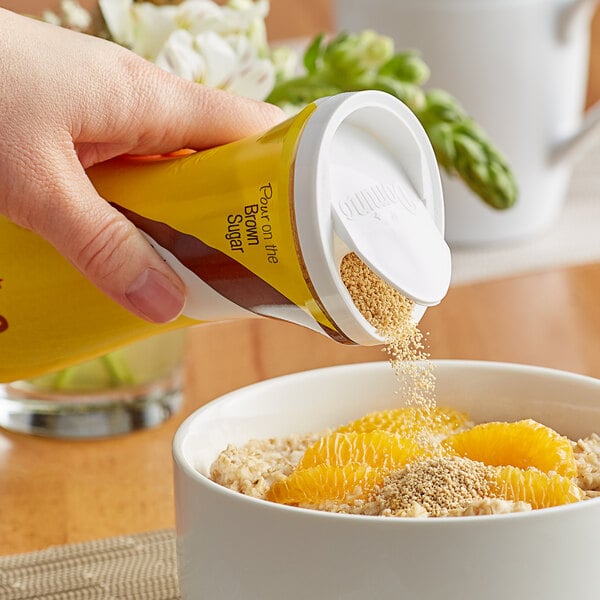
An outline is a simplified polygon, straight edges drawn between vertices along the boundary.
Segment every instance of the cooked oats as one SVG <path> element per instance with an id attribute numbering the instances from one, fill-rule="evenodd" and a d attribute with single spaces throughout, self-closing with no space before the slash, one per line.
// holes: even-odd
<path id="1" fill-rule="evenodd" d="M 594 433 L 589 436 L 572 443 L 578 472 L 578 484 L 585 492 L 587 497 L 591 498 L 600 495 L 600 436 Z"/>
<path id="2" fill-rule="evenodd" d="M 491 483 L 495 478 L 495 468 L 476 461 L 456 456 L 451 457 L 434 451 L 433 455 L 390 473 L 367 499 L 362 498 L 362 489 L 357 489 L 342 500 L 300 506 L 330 512 L 362 515 L 407 517 L 474 516 L 530 511 L 533 507 L 527 502 L 515 502 L 491 496 Z M 435 423 L 442 417 L 435 412 L 435 376 L 425 346 L 423 335 L 412 318 L 414 303 L 395 290 L 378 276 L 352 252 L 342 259 L 340 274 L 356 307 L 385 340 L 388 354 L 406 404 L 430 416 L 432 420 L 431 430 L 419 433 L 417 441 L 434 450 L 441 440 L 434 435 Z M 290 436 L 265 440 L 252 440 L 240 447 L 230 446 L 220 453 L 211 468 L 211 478 L 221 485 L 250 496 L 264 499 L 271 485 L 288 477 L 297 466 L 307 448 L 330 431 L 315 434 Z M 578 484 L 589 498 L 600 496 L 600 436 L 595 434 L 573 443 L 578 472 Z"/>
<path id="3" fill-rule="evenodd" d="M 325 434 L 321 433 L 291 436 L 258 440 L 252 440 L 241 446 L 228 445 L 218 456 L 211 467 L 210 476 L 212 480 L 232 490 L 258 498 L 264 498 L 272 484 L 289 476 L 300 460 L 306 449 Z"/>
<path id="4" fill-rule="evenodd" d="M 448 516 L 478 516 L 489 515 L 506 514 L 518 512 L 526 512 L 532 510 L 531 504 L 521 501 L 511 501 L 500 498 L 482 498 L 469 503 L 465 508 L 449 511 Z"/>

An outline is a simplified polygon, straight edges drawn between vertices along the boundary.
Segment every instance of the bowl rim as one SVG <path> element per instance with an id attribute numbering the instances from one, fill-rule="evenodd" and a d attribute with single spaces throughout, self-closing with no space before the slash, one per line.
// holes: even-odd
<path id="1" fill-rule="evenodd" d="M 278 511 L 300 518 L 349 520 L 353 522 L 383 523 L 386 527 L 411 526 L 434 526 L 472 523 L 482 523 L 507 519 L 529 519 L 546 518 L 553 514 L 585 509 L 600 504 L 600 497 L 554 507 L 521 512 L 471 516 L 451 516 L 430 518 L 418 517 L 389 517 L 336 513 L 280 504 L 240 493 L 220 485 L 191 466 L 184 457 L 183 444 L 195 420 L 205 411 L 212 410 L 215 405 L 229 401 L 249 391 L 274 386 L 285 385 L 285 381 L 305 377 L 318 377 L 331 371 L 340 372 L 347 370 L 366 369 L 380 369 L 382 365 L 389 365 L 389 361 L 371 361 L 337 365 L 295 372 L 270 378 L 234 389 L 211 400 L 190 414 L 179 426 L 174 436 L 172 444 L 172 455 L 175 467 L 200 486 L 207 488 L 211 492 L 237 502 L 248 503 L 261 510 Z M 427 362 L 437 365 L 464 367 L 476 369 L 508 370 L 514 372 L 529 373 L 569 379 L 594 385 L 600 388 L 600 379 L 569 371 L 547 367 L 518 363 L 478 360 L 446 359 L 435 359 Z"/>

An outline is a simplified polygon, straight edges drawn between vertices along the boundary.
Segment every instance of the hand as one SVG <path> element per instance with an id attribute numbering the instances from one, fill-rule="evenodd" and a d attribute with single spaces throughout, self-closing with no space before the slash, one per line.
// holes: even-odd
<path id="1" fill-rule="evenodd" d="M 95 285 L 128 310 L 149 321 L 166 322 L 179 316 L 185 301 L 185 285 L 162 260 L 133 225 L 97 194 L 83 169 L 121 154 L 159 154 L 186 148 L 199 149 L 221 144 L 267 129 L 284 118 L 278 108 L 213 89 L 172 76 L 116 44 L 43 23 L 0 9 L 0 185 L 0 214 L 44 237 Z"/>

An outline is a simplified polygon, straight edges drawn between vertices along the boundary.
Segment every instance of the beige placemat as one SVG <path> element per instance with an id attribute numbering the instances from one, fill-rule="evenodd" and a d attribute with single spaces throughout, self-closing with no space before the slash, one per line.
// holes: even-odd
<path id="1" fill-rule="evenodd" d="M 0 557 L 0 599 L 5 600 L 180 600 L 176 568 L 175 535 L 171 529 L 83 543 L 54 547 L 38 552 Z"/>

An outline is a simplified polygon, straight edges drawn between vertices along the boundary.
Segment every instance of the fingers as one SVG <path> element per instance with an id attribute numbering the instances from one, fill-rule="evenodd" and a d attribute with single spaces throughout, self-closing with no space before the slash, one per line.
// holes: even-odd
<path id="1" fill-rule="evenodd" d="M 32 229 L 53 244 L 57 250 L 72 262 L 77 269 L 101 290 L 124 307 L 145 320 L 160 323 L 175 319 L 182 311 L 185 301 L 185 286 L 155 252 L 131 222 L 98 196 L 85 174 L 73 150 L 71 154 L 56 154 L 38 169 L 38 181 L 25 190 L 26 195 L 22 197 L 22 207 L 14 220 Z"/>
<path id="2" fill-rule="evenodd" d="M 165 112 L 163 113 L 170 123 L 165 141 L 184 147 L 203 148 L 215 146 L 268 130 L 284 119 L 284 114 L 280 108 L 270 104 L 253 100 L 179 79 L 177 85 L 178 100 L 174 100 L 169 96 L 160 98 L 161 94 L 156 94 Z M 167 86 L 159 88 L 165 90 Z"/>
<path id="3" fill-rule="evenodd" d="M 131 223 L 98 196 L 78 159 L 78 151 L 85 166 L 123 153 L 154 154 L 186 148 L 205 148 L 225 143 L 266 130 L 284 118 L 279 108 L 189 82 L 168 73 L 115 44 L 27 19 L 8 17 L 0 21 L 0 46 L 3 50 L 0 71 L 6 88 L 0 99 L 0 211 L 19 224 L 31 229 L 49 241 L 98 287 L 121 305 L 148 321 L 163 322 L 176 318 L 185 303 L 185 287 Z"/>
<path id="4" fill-rule="evenodd" d="M 284 119 L 284 114 L 278 107 L 185 80 L 166 72 L 130 52 L 120 48 L 117 53 L 116 68 L 114 62 L 111 67 L 115 78 L 106 101 L 101 132 L 85 132 L 77 141 L 98 141 L 98 134 L 106 135 L 106 121 L 110 122 L 114 133 L 109 141 L 128 143 L 130 153 L 158 153 L 187 148 L 202 149 L 226 143 L 267 130 Z"/>

